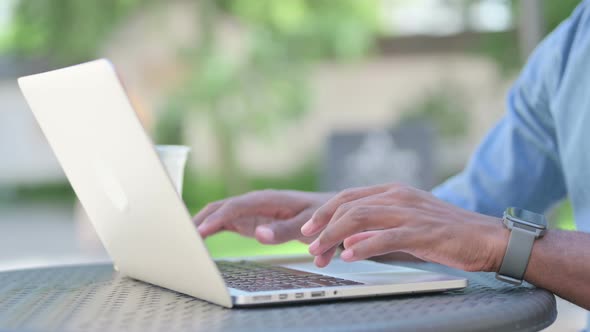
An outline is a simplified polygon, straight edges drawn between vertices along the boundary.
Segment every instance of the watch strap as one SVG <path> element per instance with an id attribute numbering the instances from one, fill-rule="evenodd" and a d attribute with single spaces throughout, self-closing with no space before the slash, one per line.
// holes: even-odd
<path id="1" fill-rule="evenodd" d="M 521 284 L 526 270 L 527 268 L 533 245 L 536 238 L 536 234 L 530 231 L 520 228 L 516 223 L 511 231 L 511 233 L 503 260 L 499 270 L 496 276 L 497 279 L 517 285 Z"/>

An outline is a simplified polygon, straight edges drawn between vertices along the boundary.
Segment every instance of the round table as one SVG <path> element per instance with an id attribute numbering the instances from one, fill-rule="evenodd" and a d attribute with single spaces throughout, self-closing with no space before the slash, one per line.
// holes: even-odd
<path id="1" fill-rule="evenodd" d="M 429 294 L 398 296 L 319 303 L 236 309 L 227 309 L 178 293 L 121 276 L 108 264 L 82 265 L 0 272 L 0 331 L 235 331 L 392 331 L 537 331 L 553 323 L 557 315 L 554 295 L 546 291 L 527 284 L 517 287 L 498 281 L 490 273 L 469 273 L 431 264 L 404 264 L 407 265 L 467 277 L 470 284 L 465 290 Z"/>

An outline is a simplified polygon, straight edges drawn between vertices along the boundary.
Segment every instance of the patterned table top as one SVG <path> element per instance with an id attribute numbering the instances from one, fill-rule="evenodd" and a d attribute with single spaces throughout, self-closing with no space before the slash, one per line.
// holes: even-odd
<path id="1" fill-rule="evenodd" d="M 469 273 L 431 264 L 403 264 L 467 277 L 471 285 L 464 290 L 422 295 L 401 296 L 299 305 L 288 305 L 241 309 L 228 309 L 181 294 L 124 277 L 113 271 L 112 266 L 107 264 L 96 264 L 0 272 L 0 331 L 235 331 L 434 331 L 537 331 L 553 323 L 557 315 L 554 296 L 547 291 L 528 285 L 517 287 L 498 281 L 490 273 Z"/>

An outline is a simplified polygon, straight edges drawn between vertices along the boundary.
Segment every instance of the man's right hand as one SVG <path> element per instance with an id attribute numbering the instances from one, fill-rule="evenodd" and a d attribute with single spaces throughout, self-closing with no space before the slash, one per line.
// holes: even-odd
<path id="1" fill-rule="evenodd" d="M 229 198 L 209 204 L 196 215 L 193 220 L 203 238 L 225 230 L 235 232 L 245 236 L 254 237 L 260 242 L 266 244 L 277 244 L 296 239 L 306 243 L 313 241 L 315 237 L 305 237 L 300 233 L 301 226 L 311 219 L 314 212 L 334 195 L 330 193 L 319 193 L 277 190 L 264 190 L 247 193 L 243 195 Z"/>

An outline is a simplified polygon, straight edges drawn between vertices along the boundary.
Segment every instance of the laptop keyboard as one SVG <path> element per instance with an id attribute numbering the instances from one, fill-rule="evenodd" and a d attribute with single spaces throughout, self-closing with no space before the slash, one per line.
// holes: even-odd
<path id="1" fill-rule="evenodd" d="M 309 288 L 328 287 L 358 285 L 363 284 L 354 281 L 282 267 L 268 264 L 251 261 L 238 261 L 234 262 L 224 261 L 216 261 L 217 265 L 228 287 L 251 292 Z"/>

